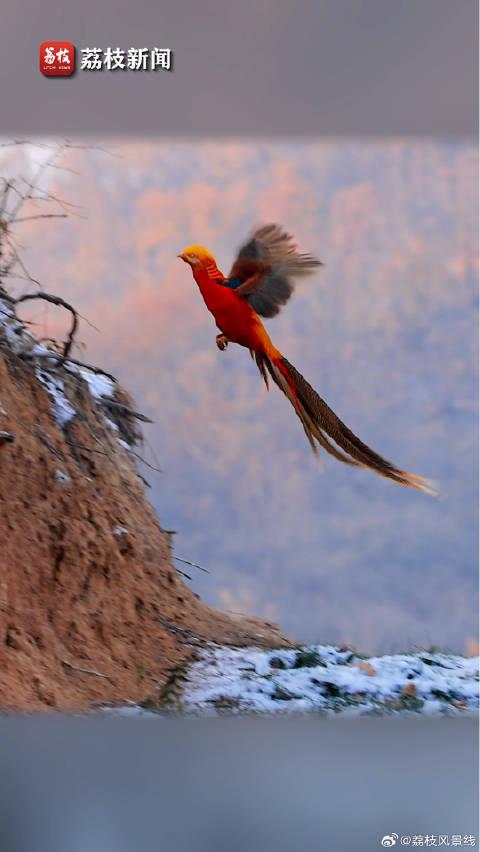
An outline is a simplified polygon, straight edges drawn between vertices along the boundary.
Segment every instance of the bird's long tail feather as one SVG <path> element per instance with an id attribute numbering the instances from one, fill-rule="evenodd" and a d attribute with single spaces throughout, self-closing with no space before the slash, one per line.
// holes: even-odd
<path id="1" fill-rule="evenodd" d="M 318 446 L 322 447 L 335 458 L 349 465 L 365 467 L 402 485 L 431 494 L 436 493 L 430 481 L 424 478 L 397 468 L 362 442 L 338 417 L 298 371 L 282 356 L 272 358 L 261 352 L 253 353 L 259 370 L 268 388 L 268 375 L 289 399 L 302 423 L 307 438 L 314 453 L 318 455 Z"/>

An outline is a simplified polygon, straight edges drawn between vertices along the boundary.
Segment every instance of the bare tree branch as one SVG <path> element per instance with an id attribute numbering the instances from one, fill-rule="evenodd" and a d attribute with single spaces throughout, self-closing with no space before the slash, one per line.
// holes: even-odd
<path id="1" fill-rule="evenodd" d="M 198 564 L 178 556 L 174 555 L 174 559 L 183 563 L 189 565 L 198 569 L 206 573 L 210 573 L 211 572 L 207 569 Z"/>
<path id="2" fill-rule="evenodd" d="M 191 581 L 192 581 L 192 577 L 188 574 L 177 568 L 176 569 L 176 573 L 186 578 Z"/>
<path id="3" fill-rule="evenodd" d="M 9 224 L 15 224 L 27 221 L 31 221 L 39 219 L 51 219 L 68 218 L 68 214 L 64 213 L 60 214 L 40 214 L 18 218 L 9 221 Z"/>
<path id="4" fill-rule="evenodd" d="M 40 165 L 35 173 L 31 182 L 30 190 L 25 197 L 19 200 L 12 210 L 8 219 L 9 223 L 13 221 L 26 202 L 31 199 L 33 192 L 37 189 L 39 181 L 45 172 L 65 150 L 66 145 L 64 142 L 56 148 L 49 157 L 46 158 Z"/>
<path id="5" fill-rule="evenodd" d="M 17 139 L 10 142 L 6 142 L 0 143 L 0 148 L 8 148 L 20 146 L 32 146 L 40 148 L 48 148 L 52 146 L 45 143 L 37 142 L 33 142 L 30 140 Z"/>
<path id="6" fill-rule="evenodd" d="M 63 354 L 52 351 L 49 351 L 44 353 L 35 353 L 35 358 L 51 358 L 56 360 L 56 366 L 61 366 L 66 363 L 67 365 L 70 364 L 83 368 L 95 374 L 102 375 L 111 380 L 114 384 L 118 384 L 118 380 L 113 375 L 102 369 L 94 366 L 68 356 L 66 359 Z M 77 375 L 75 371 L 69 371 L 69 373 L 73 378 Z"/>
<path id="7" fill-rule="evenodd" d="M 4 276 L 8 275 L 17 262 L 25 275 L 27 280 L 41 288 L 41 285 L 39 281 L 31 276 L 19 254 L 16 247 L 10 238 L 7 231 L 4 231 L 4 235 L 12 253 L 10 260 L 5 267 L 1 270 L 0 275 Z"/>
<path id="8" fill-rule="evenodd" d="M 123 404 L 111 399 L 103 397 L 100 401 L 101 405 L 107 408 L 111 408 L 119 412 L 147 423 L 153 423 L 153 421 L 146 416 L 134 410 Z"/>
<path id="9" fill-rule="evenodd" d="M 1 206 L 0 207 L 0 219 L 3 219 L 4 214 L 8 197 L 10 191 L 13 187 L 13 182 L 4 179 L 4 187 Z"/>
<path id="10" fill-rule="evenodd" d="M 110 458 L 107 452 L 94 448 L 90 447 L 65 439 L 65 443 L 77 449 L 83 450 L 85 451 L 102 455 L 108 458 Z"/>
<path id="11" fill-rule="evenodd" d="M 27 294 L 18 298 L 15 302 L 17 304 L 30 300 L 40 299 L 64 308 L 72 313 L 72 324 L 70 330 L 63 347 L 63 360 L 67 359 L 74 342 L 74 336 L 78 327 L 78 315 L 74 308 L 61 297 L 42 292 L 32 294 Z"/>
<path id="12" fill-rule="evenodd" d="M 150 469 L 158 473 L 162 473 L 161 469 L 156 467 L 150 463 L 145 460 L 141 455 L 136 452 L 130 447 L 129 452 L 136 458 L 140 461 Z"/>
<path id="13" fill-rule="evenodd" d="M 102 375 L 111 380 L 114 384 L 118 384 L 118 380 L 113 375 L 102 369 L 70 357 L 68 357 L 68 363 L 84 368 L 97 375 Z M 75 372 L 71 374 L 75 377 Z"/>
<path id="14" fill-rule="evenodd" d="M 74 671 L 90 675 L 109 680 L 109 681 L 113 682 L 109 676 L 98 671 L 81 667 L 75 665 L 66 660 L 61 660 L 62 665 L 67 668 Z"/>

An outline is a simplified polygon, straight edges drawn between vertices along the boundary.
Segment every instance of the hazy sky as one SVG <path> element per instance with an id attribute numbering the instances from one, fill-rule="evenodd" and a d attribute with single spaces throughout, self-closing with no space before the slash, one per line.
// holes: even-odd
<path id="1" fill-rule="evenodd" d="M 101 331 L 81 326 L 89 360 L 114 372 L 156 424 L 146 428 L 146 458 L 159 460 L 163 473 L 147 473 L 162 526 L 177 529 L 176 553 L 208 566 L 212 574 L 195 576 L 194 588 L 210 603 L 275 619 L 293 638 L 353 643 L 367 651 L 410 648 L 415 642 L 462 650 L 476 632 L 477 522 L 477 370 L 476 151 L 466 144 L 428 141 L 347 142 L 340 139 L 326 143 L 117 141 L 113 155 L 92 151 L 72 151 L 68 163 L 77 173 L 54 171 L 48 188 L 79 207 L 82 218 L 20 223 L 17 231 L 30 272 L 49 290 L 70 299 Z M 435 479 L 440 484 L 441 498 L 434 499 L 324 457 L 320 465 L 312 456 L 297 418 L 276 388 L 268 395 L 247 352 L 233 345 L 223 354 L 214 347 L 216 330 L 188 269 L 175 255 L 192 240 L 207 245 L 226 273 L 238 244 L 254 223 L 277 220 L 297 236 L 302 248 L 319 255 L 326 267 L 302 285 L 283 314 L 267 324 L 275 343 L 359 436 L 397 465 Z M 36 317 L 43 334 L 57 329 L 58 314 L 42 307 Z M 29 169 L 20 152 L 14 164 L 10 154 L 1 171 Z"/>

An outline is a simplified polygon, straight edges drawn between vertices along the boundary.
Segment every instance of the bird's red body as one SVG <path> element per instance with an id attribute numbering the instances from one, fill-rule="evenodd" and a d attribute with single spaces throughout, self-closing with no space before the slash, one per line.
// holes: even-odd
<path id="1" fill-rule="evenodd" d="M 275 348 L 260 318 L 248 301 L 240 297 L 235 289 L 219 285 L 219 280 L 227 280 L 213 263 L 203 263 L 194 267 L 193 274 L 207 307 L 214 317 L 218 328 L 230 341 L 241 345 L 254 352 L 261 352 L 271 358 L 276 356 L 280 356 L 280 352 Z"/>

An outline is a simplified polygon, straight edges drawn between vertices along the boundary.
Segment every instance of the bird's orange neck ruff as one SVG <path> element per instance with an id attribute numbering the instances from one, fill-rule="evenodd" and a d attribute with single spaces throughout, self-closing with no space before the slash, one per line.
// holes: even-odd
<path id="1" fill-rule="evenodd" d="M 228 288 L 222 287 L 222 282 L 226 280 L 224 276 L 218 268 L 215 262 L 205 259 L 201 263 L 192 267 L 193 276 L 198 286 L 204 300 L 209 310 L 213 313 L 216 318 L 217 310 L 223 306 L 226 299 L 228 299 L 227 292 Z"/>
<path id="2" fill-rule="evenodd" d="M 216 279 L 225 280 L 225 277 L 221 271 L 217 267 L 215 260 L 206 257 L 199 266 L 193 268 L 193 274 L 198 283 L 197 274 L 203 278 L 208 277 L 212 281 L 216 282 Z"/>

